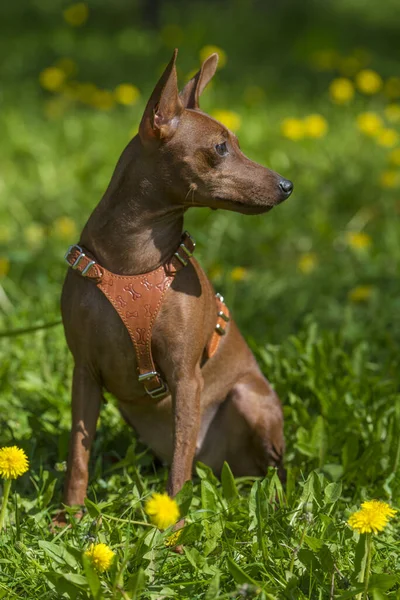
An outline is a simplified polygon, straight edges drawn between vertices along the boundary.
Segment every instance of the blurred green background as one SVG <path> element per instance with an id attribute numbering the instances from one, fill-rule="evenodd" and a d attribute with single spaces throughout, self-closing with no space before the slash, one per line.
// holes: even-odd
<path id="1" fill-rule="evenodd" d="M 314 393 L 332 393 L 332 405 L 341 399 L 352 376 L 345 367 L 333 367 L 337 349 L 346 352 L 360 378 L 360 364 L 368 379 L 357 382 L 374 396 L 364 401 L 365 418 L 371 423 L 368 412 L 398 388 L 398 343 L 400 335 L 399 230 L 400 190 L 400 47 L 398 43 L 400 4 L 391 0 L 380 6 L 371 0 L 283 1 L 152 2 L 128 0 L 67 3 L 50 0 L 21 1 L 0 6 L 0 332 L 0 371 L 1 443 L 38 434 L 30 440 L 49 449 L 49 434 L 62 432 L 54 448 L 54 459 L 65 460 L 69 425 L 69 394 L 71 363 L 61 326 L 22 336 L 12 336 L 13 330 L 58 321 L 60 292 L 66 268 L 62 258 L 66 248 L 79 239 L 79 232 L 107 186 L 118 157 L 136 130 L 146 101 L 175 46 L 179 48 L 178 68 L 181 85 L 214 49 L 220 54 L 220 69 L 202 99 L 202 108 L 235 129 L 245 153 L 294 181 L 295 191 L 289 200 L 266 215 L 254 217 L 204 209 L 188 211 L 186 225 L 198 242 L 197 254 L 218 291 L 222 292 L 242 331 L 257 352 L 284 400 L 296 389 L 298 408 L 287 408 L 288 443 L 291 449 L 300 423 L 307 431 L 319 416 L 330 412 L 301 387 L 300 364 L 308 348 L 317 347 L 325 335 L 331 336 L 322 374 L 320 360 L 308 365 L 310 378 L 321 376 L 324 381 L 312 384 Z M 348 428 L 352 406 L 350 401 L 342 419 Z M 330 451 L 337 454 L 336 432 L 332 432 Z M 296 412 L 306 397 L 309 414 Z M 366 447 L 370 444 L 369 433 L 363 429 Z M 375 394 L 375 384 L 385 391 Z"/>

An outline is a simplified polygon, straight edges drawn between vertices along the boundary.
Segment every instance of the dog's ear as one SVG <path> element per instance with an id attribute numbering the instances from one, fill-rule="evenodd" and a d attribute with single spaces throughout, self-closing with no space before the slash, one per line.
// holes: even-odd
<path id="1" fill-rule="evenodd" d="M 176 68 L 175 64 L 178 50 L 175 49 L 172 57 L 157 84 L 146 106 L 139 128 L 139 134 L 143 143 L 151 141 L 169 138 L 173 135 L 179 122 L 179 118 L 183 110 L 183 106 L 178 93 Z"/>
<path id="2" fill-rule="evenodd" d="M 204 61 L 200 69 L 196 74 L 185 86 L 180 93 L 180 97 L 185 108 L 194 109 L 199 109 L 199 97 L 214 75 L 216 71 L 218 62 L 218 54 L 213 53 Z"/>

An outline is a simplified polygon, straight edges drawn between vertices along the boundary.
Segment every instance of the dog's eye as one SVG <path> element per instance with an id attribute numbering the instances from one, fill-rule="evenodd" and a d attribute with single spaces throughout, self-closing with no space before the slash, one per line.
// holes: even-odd
<path id="1" fill-rule="evenodd" d="M 218 144 L 215 147 L 216 151 L 220 156 L 224 156 L 228 154 L 229 153 L 226 142 L 222 142 L 224 143 Z"/>

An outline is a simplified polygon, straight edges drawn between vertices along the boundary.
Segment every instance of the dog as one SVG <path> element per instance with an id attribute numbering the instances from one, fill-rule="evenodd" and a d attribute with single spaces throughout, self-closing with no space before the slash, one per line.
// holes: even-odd
<path id="1" fill-rule="evenodd" d="M 167 491 L 173 498 L 191 476 L 194 460 L 203 461 L 219 474 L 226 460 L 236 476 L 263 476 L 269 466 L 277 467 L 280 478 L 284 477 L 283 456 L 284 452 L 283 415 L 280 401 L 261 371 L 221 297 L 215 295 L 212 285 L 193 255 L 195 243 L 189 234 L 182 235 L 184 214 L 188 208 L 206 207 L 253 215 L 267 212 L 291 195 L 293 184 L 276 173 L 252 161 L 242 153 L 236 136 L 220 123 L 200 110 L 199 97 L 217 69 L 218 56 L 214 53 L 206 59 L 198 72 L 179 93 L 177 83 L 176 50 L 147 103 L 138 132 L 122 153 L 105 194 L 85 225 L 78 245 L 71 246 L 66 256 L 69 267 L 63 287 L 61 304 L 66 340 L 74 358 L 72 390 L 72 424 L 64 498 L 65 505 L 82 505 L 87 491 L 89 455 L 105 389 L 115 395 L 122 416 L 159 458 L 170 466 Z"/>

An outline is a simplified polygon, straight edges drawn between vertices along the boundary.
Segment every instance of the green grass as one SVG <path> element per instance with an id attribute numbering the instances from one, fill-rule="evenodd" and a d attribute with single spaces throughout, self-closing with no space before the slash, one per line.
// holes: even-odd
<path id="1" fill-rule="evenodd" d="M 171 532 L 161 533 L 149 525 L 143 505 L 150 492 L 165 490 L 167 472 L 122 421 L 112 398 L 103 409 L 92 453 L 87 511 L 81 522 L 54 535 L 50 530 L 51 518 L 60 506 L 69 431 L 69 404 L 72 361 L 60 325 L 17 336 L 11 331 L 59 321 L 59 295 L 65 271 L 63 252 L 77 238 L 63 234 L 57 218 L 69 216 L 79 231 L 103 193 L 119 155 L 137 125 L 147 96 L 172 49 L 168 37 L 142 24 L 139 5 L 120 1 L 113 12 L 100 2 L 93 3 L 86 27 L 72 30 L 61 19 L 61 4 L 42 1 L 0 9 L 5 34 L 0 36 L 2 83 L 0 112 L 0 272 L 10 270 L 0 278 L 0 336 L 0 380 L 0 446 L 16 444 L 28 453 L 31 471 L 13 484 L 7 531 L 0 533 L 0 599 L 100 598 L 96 590 L 100 583 L 102 598 L 203 598 L 321 599 L 355 597 L 363 558 L 363 538 L 349 528 L 346 521 L 364 499 L 378 498 L 400 507 L 400 398 L 399 394 L 400 282 L 397 269 L 400 261 L 399 190 L 380 187 L 381 173 L 388 168 L 389 151 L 357 131 L 356 116 L 369 109 L 383 116 L 388 101 L 382 93 L 369 98 L 358 93 L 348 106 L 336 106 L 329 100 L 328 85 L 340 71 L 318 72 L 309 64 L 313 51 L 333 47 L 346 56 L 362 45 L 372 54 L 369 66 L 386 78 L 398 74 L 399 54 L 394 13 L 378 11 L 373 3 L 328 2 L 324 11 L 315 3 L 285 3 L 274 11 L 238 1 L 232 10 L 219 4 L 219 19 L 213 19 L 213 5 L 162 5 L 159 27 L 176 23 L 181 29 L 179 64 L 182 76 L 198 64 L 198 52 L 203 45 L 215 42 L 226 50 L 229 62 L 203 97 L 204 110 L 229 109 L 239 114 L 243 123 L 238 133 L 244 153 L 295 181 L 294 196 L 267 215 L 256 217 L 204 210 L 188 212 L 186 225 L 198 243 L 198 256 L 227 303 L 284 404 L 288 479 L 283 490 L 273 471 L 262 480 L 233 480 L 227 467 L 221 485 L 203 465 L 178 499 L 183 513 L 187 514 L 183 556 L 171 552 L 163 542 Z M 49 117 L 49 101 L 62 98 L 39 89 L 38 73 L 67 55 L 79 64 L 77 79 L 110 89 L 124 80 L 136 84 L 143 93 L 139 104 L 105 112 L 61 100 L 59 116 Z M 376 537 L 369 598 L 400 598 L 398 520 Z M 326 137 L 293 142 L 282 137 L 279 123 L 287 116 L 303 117 L 320 112 L 330 124 Z M 98 579 L 82 563 L 82 553 L 93 540 L 107 542 L 117 554 L 112 569 Z M 349 232 L 366 233 L 370 246 L 360 250 L 349 244 Z M 249 85 L 258 85 L 266 96 L 251 106 L 245 93 Z M 314 255 L 315 268 L 306 274 L 298 267 L 305 255 Z M 358 286 L 368 286 L 365 301 L 351 301 Z M 236 282 L 231 272 L 237 267 L 245 268 L 245 278 Z M 282 24 L 288 14 L 286 42 L 282 44 Z"/>

